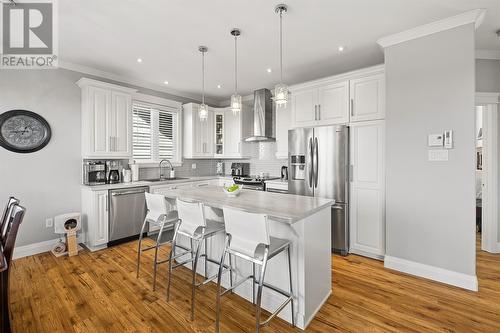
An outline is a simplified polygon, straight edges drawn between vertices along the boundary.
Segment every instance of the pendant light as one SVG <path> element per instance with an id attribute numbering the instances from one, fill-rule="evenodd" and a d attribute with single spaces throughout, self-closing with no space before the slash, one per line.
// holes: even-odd
<path id="1" fill-rule="evenodd" d="M 241 95 L 238 94 L 237 90 L 238 86 L 237 75 L 237 39 L 241 32 L 239 29 L 234 28 L 231 32 L 230 32 L 232 36 L 234 36 L 235 57 L 234 62 L 235 87 L 234 93 L 231 97 L 230 106 L 230 110 L 232 110 L 233 114 L 236 114 L 241 111 L 242 107 L 242 99 Z"/>
<path id="2" fill-rule="evenodd" d="M 283 38 L 282 19 L 282 15 L 287 12 L 287 5 L 283 4 L 280 4 L 275 7 L 275 13 L 279 13 L 280 19 L 280 83 L 275 86 L 274 93 L 274 100 L 277 107 L 285 107 L 288 100 L 288 86 L 283 83 Z"/>
<path id="3" fill-rule="evenodd" d="M 198 50 L 201 52 L 202 56 L 202 103 L 199 107 L 199 112 L 198 114 L 201 121 L 206 121 L 208 117 L 208 107 L 205 103 L 205 54 L 208 50 L 209 49 L 205 46 L 199 46 Z"/>

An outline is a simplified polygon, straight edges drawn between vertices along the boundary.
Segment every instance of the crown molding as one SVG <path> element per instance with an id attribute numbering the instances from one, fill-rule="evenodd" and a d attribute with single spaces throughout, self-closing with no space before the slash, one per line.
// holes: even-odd
<path id="1" fill-rule="evenodd" d="M 78 64 L 62 61 L 60 59 L 58 66 L 60 68 L 98 77 L 107 79 L 140 87 L 181 97 L 189 99 L 196 103 L 200 101 L 199 95 L 182 92 L 169 88 L 138 79 L 123 76 L 100 70 L 90 67 Z M 212 105 L 218 105 L 221 100 L 205 97 L 207 104 Z"/>
<path id="2" fill-rule="evenodd" d="M 481 49 L 477 49 L 476 52 L 476 59 L 489 60 L 500 60 L 500 50 L 493 50 Z"/>
<path id="3" fill-rule="evenodd" d="M 464 25 L 473 23 L 476 29 L 482 24 L 486 11 L 485 9 L 475 9 L 460 14 L 427 24 L 423 25 L 401 32 L 379 39 L 377 42 L 382 48 L 384 48 L 415 39 L 451 29 Z"/>

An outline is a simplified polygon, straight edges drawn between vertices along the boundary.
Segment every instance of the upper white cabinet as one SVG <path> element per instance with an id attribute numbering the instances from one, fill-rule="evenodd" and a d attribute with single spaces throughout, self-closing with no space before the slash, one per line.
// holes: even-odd
<path id="1" fill-rule="evenodd" d="M 291 108 L 292 119 L 291 128 L 331 125 L 362 121 L 385 119 L 385 82 L 383 65 L 373 67 L 301 84 L 290 87 L 292 97 Z"/>
<path id="2" fill-rule="evenodd" d="M 350 106 L 351 110 L 350 114 L 352 122 L 361 121 L 381 119 L 385 119 L 385 83 L 384 74 L 381 73 L 355 79 L 350 81 L 350 94 L 351 104 Z"/>
<path id="3" fill-rule="evenodd" d="M 375 258 L 380 259 L 385 255 L 385 155 L 384 149 L 385 145 L 385 120 L 353 123 L 350 127 L 350 162 L 351 166 L 350 201 L 350 252 Z"/>
<path id="4" fill-rule="evenodd" d="M 318 122 L 322 125 L 349 123 L 349 83 L 345 81 L 343 82 L 335 83 L 322 86 L 318 89 L 318 95 L 317 118 Z"/>
<path id="5" fill-rule="evenodd" d="M 251 115 L 250 110 L 244 108 L 241 112 L 234 113 L 227 108 L 209 108 L 209 115 L 207 120 L 201 121 L 198 116 L 199 104 L 190 103 L 183 105 L 183 117 L 184 121 L 183 142 L 184 146 L 183 153 L 184 158 L 240 158 L 247 157 L 246 146 L 241 139 L 248 134 L 245 130 L 244 124 L 250 120 Z"/>
<path id="6" fill-rule="evenodd" d="M 102 82 L 85 78 L 83 78 L 77 82 L 82 90 L 82 157 L 87 158 L 130 158 L 132 154 L 132 95 L 136 90 Z"/>
<path id="7" fill-rule="evenodd" d="M 349 123 L 349 81 L 343 81 L 341 82 L 334 82 L 317 86 L 310 86 L 292 91 L 292 113 L 293 127 L 305 127 L 327 125 Z"/>
<path id="8" fill-rule="evenodd" d="M 281 159 L 288 158 L 288 131 L 291 125 L 291 111 L 290 113 L 291 106 L 288 102 L 286 107 L 276 108 L 276 131 L 275 129 L 276 137 L 276 158 Z"/>
<path id="9" fill-rule="evenodd" d="M 184 158 L 212 158 L 214 154 L 213 144 L 214 140 L 213 129 L 213 122 L 214 116 L 213 109 L 209 110 L 208 115 L 208 119 L 202 121 L 199 117 L 199 104 L 190 103 L 183 105 L 183 124 L 184 128 L 183 135 L 183 154 Z"/>
<path id="10" fill-rule="evenodd" d="M 318 88 L 306 88 L 304 89 L 295 90 L 291 92 L 292 98 L 292 111 L 293 127 L 304 127 L 313 126 L 316 124 L 318 96 Z"/>

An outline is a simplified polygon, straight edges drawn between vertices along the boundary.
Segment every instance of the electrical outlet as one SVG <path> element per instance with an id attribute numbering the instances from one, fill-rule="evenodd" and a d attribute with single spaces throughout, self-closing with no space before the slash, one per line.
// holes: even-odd
<path id="1" fill-rule="evenodd" d="M 197 167 L 196 163 L 192 163 L 191 168 L 192 166 L 192 168 L 194 171 Z"/>
<path id="2" fill-rule="evenodd" d="M 53 226 L 53 218 L 46 218 L 45 224 L 46 222 L 46 228 L 54 227 Z"/>

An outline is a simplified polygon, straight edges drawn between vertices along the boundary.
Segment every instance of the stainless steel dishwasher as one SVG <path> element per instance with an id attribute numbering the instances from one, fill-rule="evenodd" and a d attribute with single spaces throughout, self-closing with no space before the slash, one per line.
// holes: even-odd
<path id="1" fill-rule="evenodd" d="M 140 233 L 143 222 L 146 215 L 146 206 L 145 195 L 144 193 L 148 191 L 148 187 L 134 187 L 132 188 L 109 190 L 109 238 L 108 245 L 111 245 L 136 238 Z"/>

